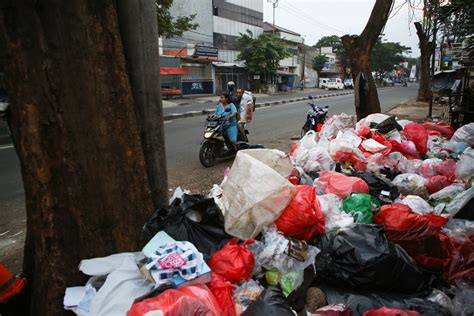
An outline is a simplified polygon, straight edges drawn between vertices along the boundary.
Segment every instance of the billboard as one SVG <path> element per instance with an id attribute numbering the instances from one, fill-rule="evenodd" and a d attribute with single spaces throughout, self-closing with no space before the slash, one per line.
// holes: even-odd
<path id="1" fill-rule="evenodd" d="M 416 77 L 416 65 L 413 65 L 411 69 L 409 78 L 411 79 L 415 79 Z"/>

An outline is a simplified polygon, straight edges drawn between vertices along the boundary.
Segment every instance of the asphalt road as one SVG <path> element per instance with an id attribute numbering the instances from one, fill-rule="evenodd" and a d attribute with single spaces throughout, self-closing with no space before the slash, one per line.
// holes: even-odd
<path id="1" fill-rule="evenodd" d="M 0 261 L 18 270 L 21 263 L 21 254 L 25 233 L 25 209 L 23 188 L 19 163 L 14 150 L 11 146 L 0 145 Z M 225 166 L 230 165 L 230 161 L 222 165 L 206 170 L 199 163 L 198 156 L 204 125 L 204 116 L 165 121 L 167 160 L 170 181 L 170 185 L 182 185 L 186 188 L 187 182 L 193 181 L 203 182 L 204 175 L 215 173 L 221 173 Z M 309 108 L 306 101 L 297 103 L 277 105 L 258 109 L 255 113 L 253 122 L 249 127 L 250 133 L 249 137 L 252 143 L 259 143 L 271 147 L 277 144 L 291 144 L 291 138 L 300 134 L 301 127 L 304 123 L 306 112 Z M 398 104 L 416 96 L 418 86 L 412 85 L 408 87 L 396 87 L 379 91 L 382 111 L 386 111 Z M 329 105 L 329 115 L 343 113 L 354 114 L 354 95 L 332 97 L 319 100 L 321 105 Z M 215 178 L 221 178 L 220 174 Z"/>

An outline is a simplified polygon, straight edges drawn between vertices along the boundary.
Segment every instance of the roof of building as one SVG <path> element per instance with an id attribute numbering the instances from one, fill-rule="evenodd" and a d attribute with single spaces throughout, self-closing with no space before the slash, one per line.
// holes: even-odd
<path id="1" fill-rule="evenodd" d="M 277 25 L 275 25 L 275 30 L 277 30 L 286 33 L 291 34 L 296 36 L 300 36 L 302 35 L 298 33 L 287 29 Z M 273 31 L 273 24 L 268 22 L 263 22 L 263 27 L 264 31 Z"/>

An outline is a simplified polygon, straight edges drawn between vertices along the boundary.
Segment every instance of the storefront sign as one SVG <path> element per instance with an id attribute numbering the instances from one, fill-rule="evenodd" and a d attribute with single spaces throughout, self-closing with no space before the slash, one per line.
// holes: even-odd
<path id="1" fill-rule="evenodd" d="M 195 51 L 193 55 L 193 56 L 198 57 L 210 57 L 217 58 L 218 56 L 218 48 L 214 47 L 199 45 L 195 45 Z"/>
<path id="2" fill-rule="evenodd" d="M 194 82 L 186 81 L 187 82 L 182 82 L 182 87 L 183 93 L 184 95 L 195 94 L 212 94 L 214 86 L 213 81 L 198 81 Z"/>

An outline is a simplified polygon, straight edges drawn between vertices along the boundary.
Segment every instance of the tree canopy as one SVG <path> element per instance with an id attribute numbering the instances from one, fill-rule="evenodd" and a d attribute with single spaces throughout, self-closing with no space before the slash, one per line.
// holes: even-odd
<path id="1" fill-rule="evenodd" d="M 410 52 L 411 48 L 404 46 L 397 42 L 388 42 L 383 40 L 380 36 L 371 52 L 370 60 L 372 68 L 379 73 L 393 70 L 394 66 L 399 64 L 402 62 L 407 61 L 405 56 L 402 54 L 405 53 Z"/>
<path id="2" fill-rule="evenodd" d="M 196 13 L 189 16 L 181 16 L 173 17 L 170 13 L 170 9 L 173 3 L 173 0 L 155 0 L 159 35 L 167 38 L 176 37 L 181 37 L 185 31 L 194 30 L 200 25 L 192 22 L 196 16 Z"/>
<path id="3" fill-rule="evenodd" d="M 333 52 L 338 56 L 342 67 L 347 67 L 349 64 L 346 51 L 339 36 L 335 35 L 330 35 L 332 36 L 324 36 L 320 39 L 318 41 L 314 46 L 316 48 L 328 47 L 332 47 L 333 48 Z"/>
<path id="4" fill-rule="evenodd" d="M 269 33 L 264 32 L 257 37 L 253 37 L 253 33 L 247 29 L 247 33 L 241 33 L 237 40 L 237 44 L 240 50 L 237 60 L 244 62 L 250 74 L 261 74 L 264 83 L 275 74 L 280 61 L 290 55 L 283 40 Z"/>
<path id="5" fill-rule="evenodd" d="M 328 60 L 328 58 L 324 55 L 317 55 L 313 60 L 313 64 L 312 62 L 313 68 L 313 69 L 317 71 L 318 73 L 319 74 L 322 69 L 323 69 L 325 64 Z"/>

